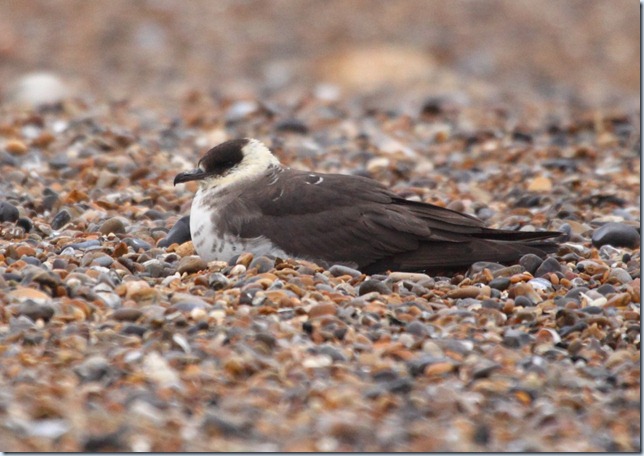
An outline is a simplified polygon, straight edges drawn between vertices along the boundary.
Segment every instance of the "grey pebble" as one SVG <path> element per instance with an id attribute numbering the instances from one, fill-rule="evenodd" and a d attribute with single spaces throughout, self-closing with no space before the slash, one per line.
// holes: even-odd
<path id="1" fill-rule="evenodd" d="M 506 277 L 499 277 L 492 280 L 487 284 L 491 287 L 491 288 L 502 291 L 507 289 L 510 285 L 510 279 Z"/>
<path id="2" fill-rule="evenodd" d="M 118 234 L 125 233 L 126 231 L 125 225 L 121 218 L 117 217 L 113 217 L 103 222 L 99 230 L 103 235 L 107 235 L 111 233 Z"/>
<path id="3" fill-rule="evenodd" d="M 334 265 L 328 270 L 334 277 L 338 277 L 344 275 L 348 275 L 354 278 L 360 277 L 362 273 L 355 269 L 346 266 L 340 265 Z"/>
<path id="4" fill-rule="evenodd" d="M 518 263 L 528 272 L 534 276 L 537 270 L 543 262 L 542 258 L 534 254 L 529 254 L 522 256 Z"/>
<path id="5" fill-rule="evenodd" d="M 554 291 L 554 289 L 552 283 L 548 280 L 541 277 L 537 277 L 528 281 L 528 285 L 529 283 L 531 285 L 533 289 L 548 292 Z"/>
<path id="6" fill-rule="evenodd" d="M 365 281 L 361 284 L 359 288 L 358 295 L 360 296 L 364 295 L 368 293 L 375 292 L 385 295 L 391 293 L 391 289 L 386 283 L 376 280 L 370 279 Z"/>
<path id="7" fill-rule="evenodd" d="M 614 293 L 618 292 L 617 291 L 614 286 L 608 283 L 605 283 L 597 288 L 596 291 L 601 294 L 605 296 Z"/>
<path id="8" fill-rule="evenodd" d="M 505 331 L 503 336 L 502 343 L 506 346 L 510 348 L 518 348 L 531 342 L 533 337 L 526 333 L 522 331 L 515 329 L 509 329 Z"/>
<path id="9" fill-rule="evenodd" d="M 73 369 L 74 373 L 84 382 L 90 382 L 99 381 L 110 374 L 113 369 L 107 359 L 100 355 L 96 355 L 90 357 Z"/>
<path id="10" fill-rule="evenodd" d="M 623 284 L 629 283 L 633 280 L 631 276 L 627 271 L 622 268 L 614 268 L 609 272 L 608 279 L 614 279 L 620 283 Z"/>
<path id="11" fill-rule="evenodd" d="M 267 256 L 260 256 L 253 259 L 249 265 L 249 269 L 254 268 L 258 270 L 256 271 L 260 274 L 270 271 L 275 265 L 275 261 Z"/>
<path id="12" fill-rule="evenodd" d="M 588 287 L 576 287 L 571 289 L 566 293 L 565 298 L 572 299 L 579 302 L 581 298 L 581 293 L 586 293 L 590 290 L 589 289 Z"/>
<path id="13" fill-rule="evenodd" d="M 145 332 L 150 329 L 146 326 L 129 323 L 124 325 L 120 332 L 121 334 L 126 335 L 135 335 L 141 337 L 145 334 Z"/>
<path id="14" fill-rule="evenodd" d="M 424 337 L 428 335 L 428 330 L 426 325 L 418 321 L 412 321 L 405 327 L 405 331 L 410 334 L 420 337 Z"/>
<path id="15" fill-rule="evenodd" d="M 15 206 L 10 203 L 4 201 L 0 203 L 0 222 L 15 222 L 19 217 L 19 210 Z"/>
<path id="16" fill-rule="evenodd" d="M 123 240 L 125 244 L 133 248 L 135 252 L 137 252 L 141 249 L 145 251 L 149 251 L 152 247 L 149 243 L 140 239 L 136 238 L 127 238 Z"/>
<path id="17" fill-rule="evenodd" d="M 71 215 L 68 209 L 62 209 L 54 216 L 51 222 L 51 229 L 57 230 L 61 228 L 71 221 Z"/>
<path id="18" fill-rule="evenodd" d="M 535 304 L 527 297 L 523 295 L 520 295 L 515 298 L 514 302 L 515 306 L 526 307 L 533 307 Z"/>
<path id="19" fill-rule="evenodd" d="M 608 244 L 617 247 L 622 247 L 635 248 L 640 245 L 640 233 L 632 226 L 621 223 L 609 222 L 594 231 L 592 235 L 592 242 L 593 246 L 598 247 Z"/>
<path id="20" fill-rule="evenodd" d="M 324 354 L 330 356 L 334 362 L 342 362 L 347 360 L 346 356 L 337 348 L 331 345 L 325 344 L 320 347 L 318 351 L 319 354 Z"/>
<path id="21" fill-rule="evenodd" d="M 85 250 L 93 248 L 100 247 L 101 246 L 101 242 L 99 240 L 95 239 L 93 240 L 89 240 L 81 242 L 71 244 L 65 247 L 66 248 L 71 248 L 81 250 Z"/>
<path id="22" fill-rule="evenodd" d="M 18 314 L 27 317 L 35 322 L 39 319 L 45 320 L 45 322 L 49 321 L 55 312 L 54 308 L 50 304 L 46 303 L 38 303 L 32 300 L 26 300 L 19 305 L 18 310 Z"/>
<path id="23" fill-rule="evenodd" d="M 190 312 L 195 309 L 205 309 L 209 306 L 203 301 L 196 297 L 191 299 L 182 300 L 176 303 L 169 307 L 166 313 L 179 312 Z"/>
<path id="24" fill-rule="evenodd" d="M 561 272 L 562 269 L 560 264 L 557 259 L 553 257 L 550 257 L 543 261 L 534 274 L 535 277 L 541 277 L 548 273 Z"/>
<path id="25" fill-rule="evenodd" d="M 230 280 L 222 273 L 212 273 L 208 279 L 209 287 L 215 290 L 225 289 L 230 284 Z"/>
<path id="26" fill-rule="evenodd" d="M 182 244 L 186 242 L 191 240 L 190 223 L 190 216 L 184 216 L 176 222 L 174 226 L 170 230 L 166 236 L 166 237 L 159 241 L 157 245 L 160 247 L 167 247 L 175 243 Z"/>
<path id="27" fill-rule="evenodd" d="M 166 271 L 166 266 L 159 260 L 155 259 L 151 259 L 142 263 L 145 269 L 150 276 L 156 278 L 163 277 L 167 276 Z"/>

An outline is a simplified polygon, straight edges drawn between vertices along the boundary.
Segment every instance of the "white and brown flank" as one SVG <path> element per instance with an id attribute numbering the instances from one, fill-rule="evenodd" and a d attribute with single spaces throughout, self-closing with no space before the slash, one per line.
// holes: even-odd
<path id="1" fill-rule="evenodd" d="M 471 216 L 427 203 L 409 201 L 395 194 L 374 180 L 357 176 L 315 173 L 284 168 L 266 146 L 256 139 L 235 139 L 211 148 L 200 161 L 198 169 L 177 175 L 174 184 L 200 179 L 201 184 L 191 206 L 190 229 L 196 251 L 205 260 L 227 260 L 245 251 L 258 255 L 270 255 L 299 258 L 355 266 L 367 274 L 389 270 L 412 271 L 442 271 L 466 268 L 476 261 L 515 262 L 524 254 L 534 253 L 540 256 L 557 249 L 557 243 L 545 240 L 562 234 L 557 232 L 528 232 L 485 228 L 482 221 Z"/>

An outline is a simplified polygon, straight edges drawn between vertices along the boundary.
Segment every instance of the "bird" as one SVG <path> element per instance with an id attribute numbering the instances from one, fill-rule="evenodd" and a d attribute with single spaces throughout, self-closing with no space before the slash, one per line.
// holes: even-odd
<path id="1" fill-rule="evenodd" d="M 337 264 L 352 267 L 366 274 L 384 273 L 388 271 L 415 272 L 435 272 L 466 270 L 475 262 L 515 263 L 524 255 L 530 253 L 543 257 L 557 250 L 558 244 L 551 239 L 563 234 L 555 231 L 521 231 L 487 228 L 481 220 L 471 215 L 428 203 L 405 199 L 375 180 L 362 176 L 313 172 L 285 167 L 262 141 L 251 138 L 239 138 L 226 141 L 208 150 L 200 160 L 196 169 L 175 175 L 174 185 L 194 181 L 201 183 L 192 202 L 189 221 L 191 238 L 197 254 L 205 261 L 229 261 L 243 252 L 249 252 L 256 256 L 292 257 L 330 265 Z"/>

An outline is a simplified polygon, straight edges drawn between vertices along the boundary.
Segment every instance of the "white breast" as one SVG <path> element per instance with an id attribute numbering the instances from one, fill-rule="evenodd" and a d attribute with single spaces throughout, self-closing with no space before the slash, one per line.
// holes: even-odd
<path id="1" fill-rule="evenodd" d="M 225 215 L 216 210 L 217 205 L 212 205 L 212 200 L 216 195 L 206 191 L 198 191 L 191 206 L 190 223 L 190 228 L 193 244 L 198 255 L 206 261 L 228 261 L 235 256 L 245 252 L 251 252 L 255 257 L 269 254 L 282 257 L 289 257 L 286 253 L 277 247 L 267 238 L 262 236 L 254 238 L 242 238 L 231 233 L 223 233 L 218 230 L 218 218 Z M 209 203 L 205 203 L 206 199 Z"/>

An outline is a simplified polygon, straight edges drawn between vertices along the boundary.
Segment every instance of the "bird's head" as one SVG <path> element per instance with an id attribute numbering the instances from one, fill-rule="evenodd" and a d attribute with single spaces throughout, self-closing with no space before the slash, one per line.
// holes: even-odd
<path id="1" fill-rule="evenodd" d="M 174 185 L 191 181 L 200 181 L 202 188 L 220 187 L 240 180 L 251 179 L 263 174 L 269 167 L 279 165 L 279 161 L 263 143 L 258 140 L 249 138 L 245 138 L 227 141 L 212 148 L 201 158 L 196 169 L 178 174 L 174 180 Z"/>

